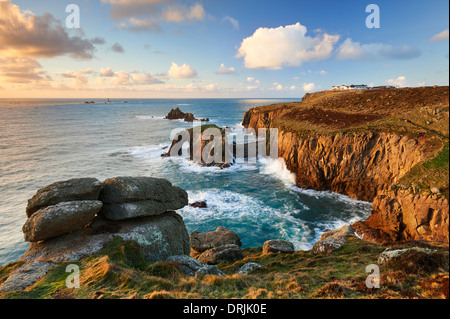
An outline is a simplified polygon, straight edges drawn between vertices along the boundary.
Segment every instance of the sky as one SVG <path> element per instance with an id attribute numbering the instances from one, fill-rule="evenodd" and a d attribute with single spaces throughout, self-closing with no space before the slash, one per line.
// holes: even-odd
<path id="1" fill-rule="evenodd" d="M 422 1 L 412 0 L 347 0 L 343 1 L 307 0 L 188 0 L 0 0 L 0 98 L 244 98 L 301 98 L 305 93 L 329 89 L 334 85 L 346 84 L 412 86 L 449 85 L 449 2 L 445 0 Z M 366 10 L 369 4 L 375 4 L 378 10 Z M 74 4 L 80 13 L 67 9 Z"/>

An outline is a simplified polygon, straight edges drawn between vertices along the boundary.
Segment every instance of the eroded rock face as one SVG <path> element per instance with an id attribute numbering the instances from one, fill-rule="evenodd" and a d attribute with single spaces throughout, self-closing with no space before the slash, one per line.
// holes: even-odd
<path id="1" fill-rule="evenodd" d="M 366 220 L 352 225 L 356 232 L 365 240 L 386 243 L 405 240 L 424 240 L 442 242 L 449 242 L 449 204 L 447 199 L 443 196 L 421 192 L 415 193 L 409 190 L 399 189 L 385 191 L 380 193 L 373 202 L 373 210 L 370 217 Z"/>
<path id="2" fill-rule="evenodd" d="M 338 133 L 334 135 L 323 135 L 312 133 L 307 136 L 301 136 L 289 131 L 279 129 L 278 140 L 278 155 L 284 159 L 289 170 L 296 174 L 296 183 L 299 187 L 320 190 L 329 190 L 361 200 L 372 201 L 380 190 L 386 189 L 391 185 L 396 183 L 417 164 L 425 159 L 426 139 L 420 136 L 413 138 L 392 133 L 363 132 L 359 133 Z M 269 112 L 260 112 L 256 109 L 252 109 L 245 114 L 243 123 L 245 127 L 254 129 L 275 127 L 274 123 L 278 117 L 283 117 L 289 109 L 280 108 Z"/>
<path id="3" fill-rule="evenodd" d="M 103 188 L 100 194 L 99 198 L 103 203 L 103 207 L 99 214 L 110 220 L 121 220 L 140 217 L 159 215 L 167 211 L 180 209 L 188 204 L 188 194 L 182 189 L 173 185 L 168 181 L 163 179 L 147 177 L 117 177 L 108 179 L 103 182 Z"/>
<path id="4" fill-rule="evenodd" d="M 42 261 L 77 261 L 96 253 L 101 249 L 117 235 L 125 240 L 133 240 L 137 242 L 141 248 L 147 261 L 162 261 L 170 256 L 183 254 L 188 255 L 190 250 L 189 236 L 182 218 L 174 212 L 167 212 L 161 215 L 117 221 L 109 221 L 100 217 L 96 217 L 92 223 L 85 227 L 63 235 L 58 237 L 39 242 L 32 243 L 29 249 L 20 259 L 25 262 Z"/>
<path id="5" fill-rule="evenodd" d="M 26 222 L 23 227 L 25 241 L 31 242 L 35 242 L 55 237 L 73 231 L 82 227 L 89 223 L 100 210 L 102 206 L 102 202 L 97 200 L 85 200 L 83 201 L 62 202 L 55 205 L 46 207 L 35 212 L 33 214 Z"/>
<path id="6" fill-rule="evenodd" d="M 86 200 L 97 200 L 103 184 L 95 178 L 78 178 L 57 182 L 47 186 L 37 191 L 37 192 L 32 198 L 28 200 L 28 204 L 26 210 L 27 216 L 30 217 L 35 212 L 42 208 L 64 202 Z"/>

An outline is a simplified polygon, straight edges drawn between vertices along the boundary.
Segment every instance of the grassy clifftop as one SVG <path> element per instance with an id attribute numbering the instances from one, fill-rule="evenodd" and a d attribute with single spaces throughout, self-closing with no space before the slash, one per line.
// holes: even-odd
<path id="1" fill-rule="evenodd" d="M 43 278 L 24 291 L 0 294 L 0 298 L 30 298 L 34 299 L 85 298 L 128 298 L 169 299 L 173 298 L 200 299 L 204 298 L 213 299 L 233 298 L 256 299 L 278 298 L 282 299 L 295 298 L 442 298 L 444 283 L 448 278 L 448 247 L 434 247 L 434 254 L 408 254 L 401 259 L 380 266 L 381 280 L 381 289 L 368 289 L 364 283 L 368 275 L 365 271 L 367 265 L 376 264 L 379 256 L 387 247 L 363 241 L 351 235 L 345 245 L 331 254 L 315 254 L 310 251 L 299 251 L 292 254 L 274 253 L 263 255 L 261 248 L 249 248 L 244 250 L 244 259 L 236 262 L 222 263 L 217 266 L 227 275 L 223 277 L 208 275 L 201 277 L 191 277 L 183 274 L 176 263 L 168 262 L 145 262 L 137 243 L 130 241 L 125 242 L 118 238 L 98 254 L 76 263 L 81 271 L 79 289 L 68 289 L 64 283 L 68 275 L 65 271 L 68 263 L 61 262 Z M 237 270 L 247 262 L 256 262 L 264 266 L 254 270 L 247 275 L 236 274 Z M 14 263 L 0 268 L 0 283 L 5 280 L 12 271 L 20 266 L 20 263 Z M 423 243 L 409 243 L 408 246 L 425 246 Z M 403 248 L 407 246 L 399 246 L 395 248 Z"/>

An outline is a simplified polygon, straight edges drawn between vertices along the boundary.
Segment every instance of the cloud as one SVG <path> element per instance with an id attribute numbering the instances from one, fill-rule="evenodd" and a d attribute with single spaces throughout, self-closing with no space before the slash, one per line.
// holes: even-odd
<path id="1" fill-rule="evenodd" d="M 273 83 L 274 89 L 278 91 L 280 91 L 284 90 L 284 88 L 281 84 L 277 83 Z"/>
<path id="2" fill-rule="evenodd" d="M 130 18 L 127 22 L 122 22 L 118 25 L 121 29 L 128 30 L 134 32 L 150 32 L 159 33 L 163 31 L 157 22 L 153 20 L 143 19 Z"/>
<path id="3" fill-rule="evenodd" d="M 19 7 L 11 2 L 11 0 L 0 1 L 0 53 L 4 56 L 19 57 L 42 58 L 49 58 L 64 55 L 68 55 L 76 59 L 92 59 L 95 48 L 92 41 L 76 36 L 69 36 L 66 31 L 61 22 L 48 13 L 38 16 L 29 11 L 21 12 Z"/>
<path id="4" fill-rule="evenodd" d="M 187 21 L 200 21 L 205 19 L 206 13 L 201 3 L 196 3 L 190 6 L 181 5 L 182 0 L 102 0 L 102 3 L 106 3 L 111 5 L 111 18 L 116 21 L 121 21 L 118 25 L 119 28 L 130 31 L 137 32 L 161 32 L 162 30 L 159 24 L 160 21 L 175 23 L 181 23 Z"/>
<path id="5" fill-rule="evenodd" d="M 77 71 L 67 71 L 62 75 L 64 78 L 68 78 L 73 79 L 73 81 L 76 87 L 82 87 L 87 85 L 89 80 L 88 79 L 84 74 L 88 74 L 83 71 L 85 70 L 79 70 Z"/>
<path id="6" fill-rule="evenodd" d="M 349 37 L 338 47 L 336 58 L 338 60 L 385 60 L 390 59 L 403 60 L 415 58 L 421 55 L 419 50 L 406 45 L 402 46 L 394 46 L 387 44 L 379 43 L 361 44 L 358 42 L 353 42 Z"/>
<path id="7" fill-rule="evenodd" d="M 323 60 L 329 58 L 332 54 L 334 46 L 339 39 L 339 35 L 332 35 L 324 34 L 314 37 L 306 36 L 307 28 L 299 23 L 293 25 L 281 26 L 277 28 L 259 28 L 251 36 L 244 39 L 239 48 L 236 57 L 240 58 L 244 58 L 244 64 L 246 68 L 281 69 L 286 66 L 299 66 L 306 62 Z"/>
<path id="8" fill-rule="evenodd" d="M 238 21 L 235 19 L 229 16 L 225 16 L 222 20 L 222 22 L 226 22 L 226 21 L 230 22 L 234 30 L 239 30 L 239 21 Z"/>
<path id="9" fill-rule="evenodd" d="M 173 61 L 171 67 L 168 72 L 169 76 L 176 78 L 182 79 L 189 78 L 193 78 L 197 76 L 197 72 L 190 66 L 186 64 L 179 66 L 175 63 Z"/>
<path id="10" fill-rule="evenodd" d="M 392 85 L 398 87 L 404 87 L 408 86 L 407 81 L 405 76 L 399 76 L 398 78 L 394 79 L 389 79 L 387 80 L 387 84 Z"/>
<path id="11" fill-rule="evenodd" d="M 306 92 L 310 92 L 314 90 L 315 88 L 315 84 L 313 83 L 304 83 L 303 86 L 303 90 Z"/>
<path id="12" fill-rule="evenodd" d="M 214 72 L 218 75 L 237 75 L 237 73 L 234 67 L 227 67 L 223 64 L 221 64 L 218 70 L 217 70 Z"/>
<path id="13" fill-rule="evenodd" d="M 190 7 L 182 6 L 170 6 L 163 9 L 160 18 L 161 19 L 168 22 L 174 22 L 179 23 L 188 20 L 188 21 L 193 20 L 204 20 L 206 14 L 202 5 L 197 3 Z"/>
<path id="14" fill-rule="evenodd" d="M 90 42 L 95 45 L 102 45 L 106 43 L 106 40 L 104 38 L 100 37 L 96 37 L 92 39 L 91 38 Z"/>
<path id="15" fill-rule="evenodd" d="M 100 76 L 105 77 L 110 77 L 114 76 L 114 73 L 110 67 L 106 67 L 108 68 L 102 68 L 100 71 Z"/>
<path id="16" fill-rule="evenodd" d="M 113 52 L 119 53 L 123 53 L 125 52 L 123 47 L 119 43 L 115 43 L 111 48 Z"/>
<path id="17" fill-rule="evenodd" d="M 51 79 L 42 68 L 39 62 L 33 58 L 21 57 L 0 57 L 0 78 L 2 82 L 17 83 L 28 83 L 38 81 L 47 81 Z"/>
<path id="18" fill-rule="evenodd" d="M 447 40 L 449 39 L 449 29 L 447 29 L 433 36 L 429 41 L 430 42 L 437 42 Z"/>
<path id="19" fill-rule="evenodd" d="M 255 79 L 256 78 L 250 77 L 248 77 L 247 80 L 247 82 L 257 84 L 255 85 L 260 85 L 260 81 Z"/>
<path id="20" fill-rule="evenodd" d="M 159 84 L 164 83 L 153 76 L 149 74 L 145 73 L 140 73 L 136 71 L 131 74 L 126 72 L 122 70 L 122 71 L 115 72 L 111 80 L 111 83 L 116 86 L 123 86 L 144 85 L 148 85 Z"/>

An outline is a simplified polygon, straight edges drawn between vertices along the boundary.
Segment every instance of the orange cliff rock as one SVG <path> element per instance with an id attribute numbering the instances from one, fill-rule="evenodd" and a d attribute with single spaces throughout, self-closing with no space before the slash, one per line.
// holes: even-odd
<path id="1" fill-rule="evenodd" d="M 327 91 L 306 95 L 301 102 L 270 105 L 249 110 L 244 116 L 243 125 L 256 131 L 260 128 L 278 128 L 278 153 L 286 162 L 288 169 L 296 174 L 296 183 L 299 187 L 318 190 L 331 190 L 360 200 L 373 201 L 373 213 L 369 219 L 354 226 L 365 239 L 384 242 L 389 241 L 424 239 L 448 243 L 448 200 L 435 195 L 428 196 L 413 194 L 406 195 L 403 191 L 390 192 L 388 196 L 382 192 L 395 185 L 417 165 L 434 156 L 448 138 L 448 87 L 416 88 L 339 92 Z M 427 113 L 429 106 L 435 123 L 427 127 Z"/>

